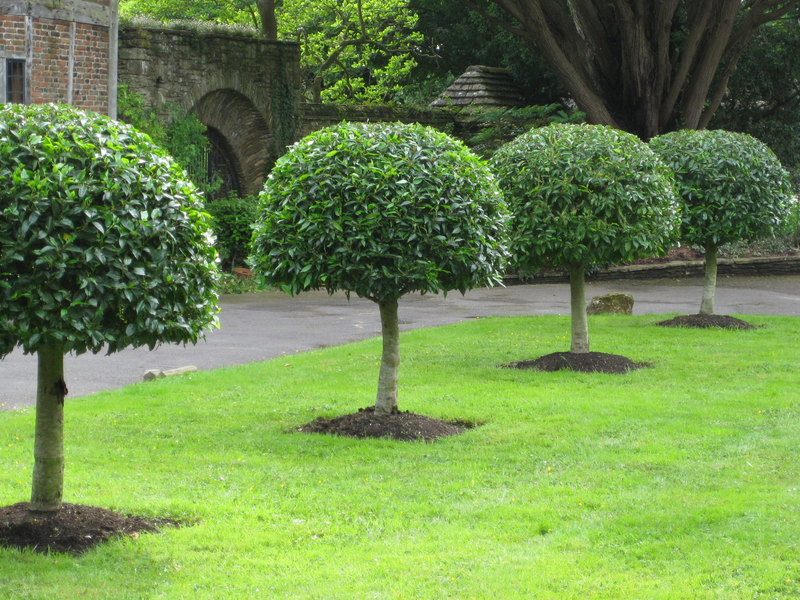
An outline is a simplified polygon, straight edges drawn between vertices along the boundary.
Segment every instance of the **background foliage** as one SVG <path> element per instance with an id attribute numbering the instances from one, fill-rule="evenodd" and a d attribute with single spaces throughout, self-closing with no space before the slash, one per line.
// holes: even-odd
<path id="1" fill-rule="evenodd" d="M 208 211 L 212 217 L 211 225 L 214 231 L 216 239 L 216 246 L 220 254 L 223 270 L 230 270 L 235 267 L 242 266 L 249 253 L 250 244 L 253 233 L 253 226 L 256 222 L 258 211 L 257 196 L 248 196 L 243 198 L 233 195 L 226 198 L 219 198 L 209 202 L 207 206 Z"/>
<path id="2" fill-rule="evenodd" d="M 124 84 L 118 88 L 118 115 L 120 120 L 131 125 L 138 130 L 149 135 L 153 142 L 165 149 L 179 165 L 185 169 L 193 183 L 205 193 L 213 193 L 218 186 L 217 182 L 209 179 L 205 159 L 210 147 L 209 141 L 205 134 L 206 126 L 180 106 L 168 104 L 162 106 L 163 112 L 170 116 L 167 120 L 162 119 L 156 111 L 145 107 L 145 100 L 141 94 L 131 90 Z"/>

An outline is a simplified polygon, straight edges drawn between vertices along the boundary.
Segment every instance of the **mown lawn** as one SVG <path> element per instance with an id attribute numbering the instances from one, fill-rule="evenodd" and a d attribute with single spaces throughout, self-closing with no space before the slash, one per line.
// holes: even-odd
<path id="1" fill-rule="evenodd" d="M 568 349 L 569 321 L 564 317 L 494 318 L 402 334 L 400 408 L 435 417 L 481 423 L 463 435 L 428 444 L 296 434 L 290 429 L 313 419 L 351 412 L 374 401 L 381 342 L 373 340 L 245 366 L 167 379 L 67 401 L 65 501 L 142 515 L 181 518 L 194 525 L 112 542 L 77 558 L 0 549 L 0 599 L 230 599 L 257 598 L 338 599 L 797 599 L 800 595 L 800 318 L 746 317 L 761 328 L 750 332 L 655 328 L 656 316 L 637 317 L 590 317 L 593 350 L 617 353 L 654 365 L 622 376 L 514 371 L 497 365 Z M 0 505 L 28 500 L 32 461 L 33 413 L 0 413 Z"/>

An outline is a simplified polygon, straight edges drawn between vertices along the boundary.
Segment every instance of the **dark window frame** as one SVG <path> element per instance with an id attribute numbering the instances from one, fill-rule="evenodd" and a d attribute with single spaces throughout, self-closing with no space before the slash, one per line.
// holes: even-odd
<path id="1" fill-rule="evenodd" d="M 26 100 L 25 88 L 26 64 L 25 59 L 8 58 L 6 61 L 6 97 L 5 101 L 8 103 L 17 103 L 24 104 Z"/>

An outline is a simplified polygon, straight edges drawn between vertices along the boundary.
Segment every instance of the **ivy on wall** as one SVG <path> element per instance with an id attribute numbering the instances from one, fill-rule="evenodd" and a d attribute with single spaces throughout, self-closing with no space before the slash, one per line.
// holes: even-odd
<path id="1" fill-rule="evenodd" d="M 140 93 L 131 91 L 127 85 L 121 84 L 118 90 L 118 118 L 150 136 L 154 143 L 164 148 L 186 171 L 193 183 L 208 197 L 214 193 L 219 186 L 219 182 L 209 176 L 207 165 L 207 157 L 211 144 L 206 136 L 206 126 L 180 106 L 172 104 L 163 104 L 161 112 L 169 115 L 169 120 L 165 122 L 158 115 L 156 110 L 146 107 L 145 99 Z"/>

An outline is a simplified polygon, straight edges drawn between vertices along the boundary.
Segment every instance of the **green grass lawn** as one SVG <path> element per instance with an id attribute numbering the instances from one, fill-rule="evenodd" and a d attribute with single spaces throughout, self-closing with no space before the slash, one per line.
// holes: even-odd
<path id="1" fill-rule="evenodd" d="M 194 526 L 115 541 L 77 558 L 0 549 L 0 599 L 402 599 L 800 599 L 800 318 L 747 317 L 761 329 L 746 331 L 660 329 L 650 317 L 590 317 L 593 350 L 621 354 L 654 366 L 624 375 L 525 372 L 498 368 L 501 364 L 568 349 L 569 320 L 564 317 L 494 318 L 403 334 L 399 408 L 439 418 L 471 420 L 483 425 L 433 444 L 351 439 L 288 432 L 318 416 L 336 416 L 373 404 L 381 342 L 372 340 L 246 366 L 192 374 L 67 401 L 65 501 L 147 516 L 167 516 L 193 521 Z M 0 413 L 0 505 L 28 500 L 33 446 L 33 411 Z"/>

